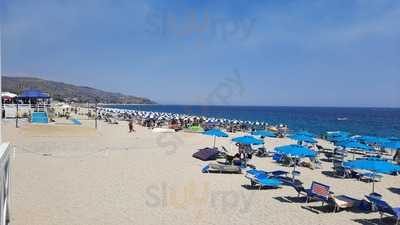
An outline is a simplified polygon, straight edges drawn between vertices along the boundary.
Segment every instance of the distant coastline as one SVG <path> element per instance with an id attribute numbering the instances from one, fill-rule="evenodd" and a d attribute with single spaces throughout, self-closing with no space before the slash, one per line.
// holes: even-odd
<path id="1" fill-rule="evenodd" d="M 27 89 L 37 89 L 49 93 L 49 94 L 53 100 L 66 102 L 87 103 L 92 103 L 101 102 L 107 104 L 155 104 L 157 103 L 148 98 L 126 95 L 121 93 L 109 92 L 85 86 L 78 86 L 61 82 L 53 81 L 32 77 L 16 77 L 2 76 L 2 91 L 18 94 Z"/>

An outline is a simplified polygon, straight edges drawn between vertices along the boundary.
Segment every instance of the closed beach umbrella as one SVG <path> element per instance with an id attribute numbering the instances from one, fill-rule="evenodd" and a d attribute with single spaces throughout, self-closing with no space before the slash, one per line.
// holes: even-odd
<path id="1" fill-rule="evenodd" d="M 255 136 L 270 137 L 275 137 L 277 136 L 276 133 L 270 131 L 264 130 L 256 130 L 258 131 L 253 131 L 251 134 Z"/>
<path id="2" fill-rule="evenodd" d="M 316 157 L 317 153 L 303 146 L 299 145 L 285 145 L 287 146 L 283 146 L 275 148 L 275 151 L 279 153 L 283 154 L 289 157 L 290 158 L 304 158 L 309 157 L 311 158 Z M 294 163 L 294 168 L 292 173 L 293 175 L 293 180 L 294 178 L 294 173 L 296 169 L 296 163 Z"/>
<path id="3" fill-rule="evenodd" d="M 232 141 L 242 144 L 253 145 L 260 145 L 264 144 L 264 141 L 257 139 L 251 136 L 240 136 L 242 137 L 237 137 L 232 139 Z"/>
<path id="4" fill-rule="evenodd" d="M 229 137 L 227 136 L 229 135 L 224 132 L 218 129 L 212 129 L 210 130 L 209 130 L 203 133 L 205 135 L 212 136 L 214 137 L 213 148 L 215 148 L 216 141 L 216 137 Z"/>
<path id="5" fill-rule="evenodd" d="M 395 165 L 389 162 L 385 161 L 381 159 L 371 159 L 365 160 L 367 159 L 363 159 L 361 160 L 357 160 L 351 161 L 344 163 L 344 166 L 351 169 L 359 169 L 368 170 L 374 173 L 373 177 L 375 177 L 377 173 L 386 174 L 392 174 L 398 172 L 400 172 L 400 166 Z M 372 192 L 374 192 L 374 187 L 375 179 L 373 179 L 372 178 L 373 182 Z"/>

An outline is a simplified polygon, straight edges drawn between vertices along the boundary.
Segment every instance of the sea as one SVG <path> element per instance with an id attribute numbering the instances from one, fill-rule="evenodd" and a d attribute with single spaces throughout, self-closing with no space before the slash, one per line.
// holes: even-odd
<path id="1" fill-rule="evenodd" d="M 338 107 L 300 107 L 266 106 L 211 106 L 189 105 L 108 105 L 107 107 L 112 108 L 159 112 L 165 112 L 218 118 L 235 119 L 237 120 L 266 122 L 273 125 L 280 124 L 287 124 L 292 131 L 308 131 L 317 134 L 321 134 L 327 131 L 346 131 L 356 135 L 369 135 L 385 137 L 400 137 L 400 108 L 360 108 Z"/>

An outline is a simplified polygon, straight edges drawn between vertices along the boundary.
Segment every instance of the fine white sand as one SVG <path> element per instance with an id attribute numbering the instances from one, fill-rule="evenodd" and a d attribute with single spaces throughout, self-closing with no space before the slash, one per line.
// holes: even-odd
<path id="1" fill-rule="evenodd" d="M 111 125 L 101 122 L 97 131 L 93 129 L 94 125 L 93 121 L 82 121 L 84 126 L 64 125 L 30 125 L 25 123 L 21 128 L 16 129 L 13 121 L 3 121 L 3 139 L 10 142 L 15 149 L 12 161 L 12 178 L 11 225 L 97 225 L 116 224 L 120 225 L 145 224 L 169 224 L 173 225 L 206 224 L 230 225 L 235 224 L 344 224 L 375 224 L 379 222 L 379 214 L 345 211 L 336 213 L 326 212 L 327 208 L 320 208 L 321 202 L 306 203 L 296 201 L 297 192 L 286 186 L 278 189 L 249 190 L 242 186 L 250 182 L 242 175 L 218 174 L 203 174 L 199 171 L 204 163 L 190 156 L 198 149 L 212 145 L 212 137 L 179 132 L 175 134 L 156 134 L 145 128 L 135 126 L 137 132 L 133 134 L 128 133 L 127 123 L 122 122 L 118 125 Z M 298 168 L 301 173 L 300 179 L 307 188 L 313 180 L 330 185 L 335 194 L 345 194 L 361 199 L 371 191 L 373 185 L 353 179 L 344 180 L 324 175 L 322 171 L 331 171 L 331 163 L 323 162 L 323 169 L 313 170 L 306 168 Z M 400 206 L 400 177 L 385 176 L 382 181 L 376 184 L 376 191 L 382 194 L 387 201 L 394 206 Z M 251 161 L 260 169 L 271 170 L 281 169 L 290 171 L 291 169 L 276 164 L 269 158 L 256 158 Z M 287 139 L 266 139 L 268 149 L 293 142 Z M 216 141 L 218 146 L 224 145 L 234 153 L 235 149 L 228 139 L 220 138 Z M 384 219 L 388 223 L 393 223 L 392 219 Z"/>

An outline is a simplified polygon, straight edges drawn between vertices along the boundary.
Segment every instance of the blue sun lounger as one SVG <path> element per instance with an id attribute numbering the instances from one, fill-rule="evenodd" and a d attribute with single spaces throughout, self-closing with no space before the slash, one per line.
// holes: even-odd
<path id="1" fill-rule="evenodd" d="M 377 208 L 377 209 L 380 214 L 382 220 L 383 215 L 386 214 L 393 216 L 395 216 L 394 217 L 396 221 L 396 225 L 399 225 L 400 223 L 400 207 L 396 208 L 391 207 L 388 203 L 380 199 L 374 197 L 368 196 L 365 197 Z"/>
<path id="2" fill-rule="evenodd" d="M 273 178 L 269 176 L 267 172 L 261 170 L 251 169 L 252 170 L 248 170 L 245 176 L 247 178 L 251 181 L 251 186 L 255 186 L 258 185 L 260 189 L 264 187 L 279 187 L 282 183 L 279 179 Z"/>

